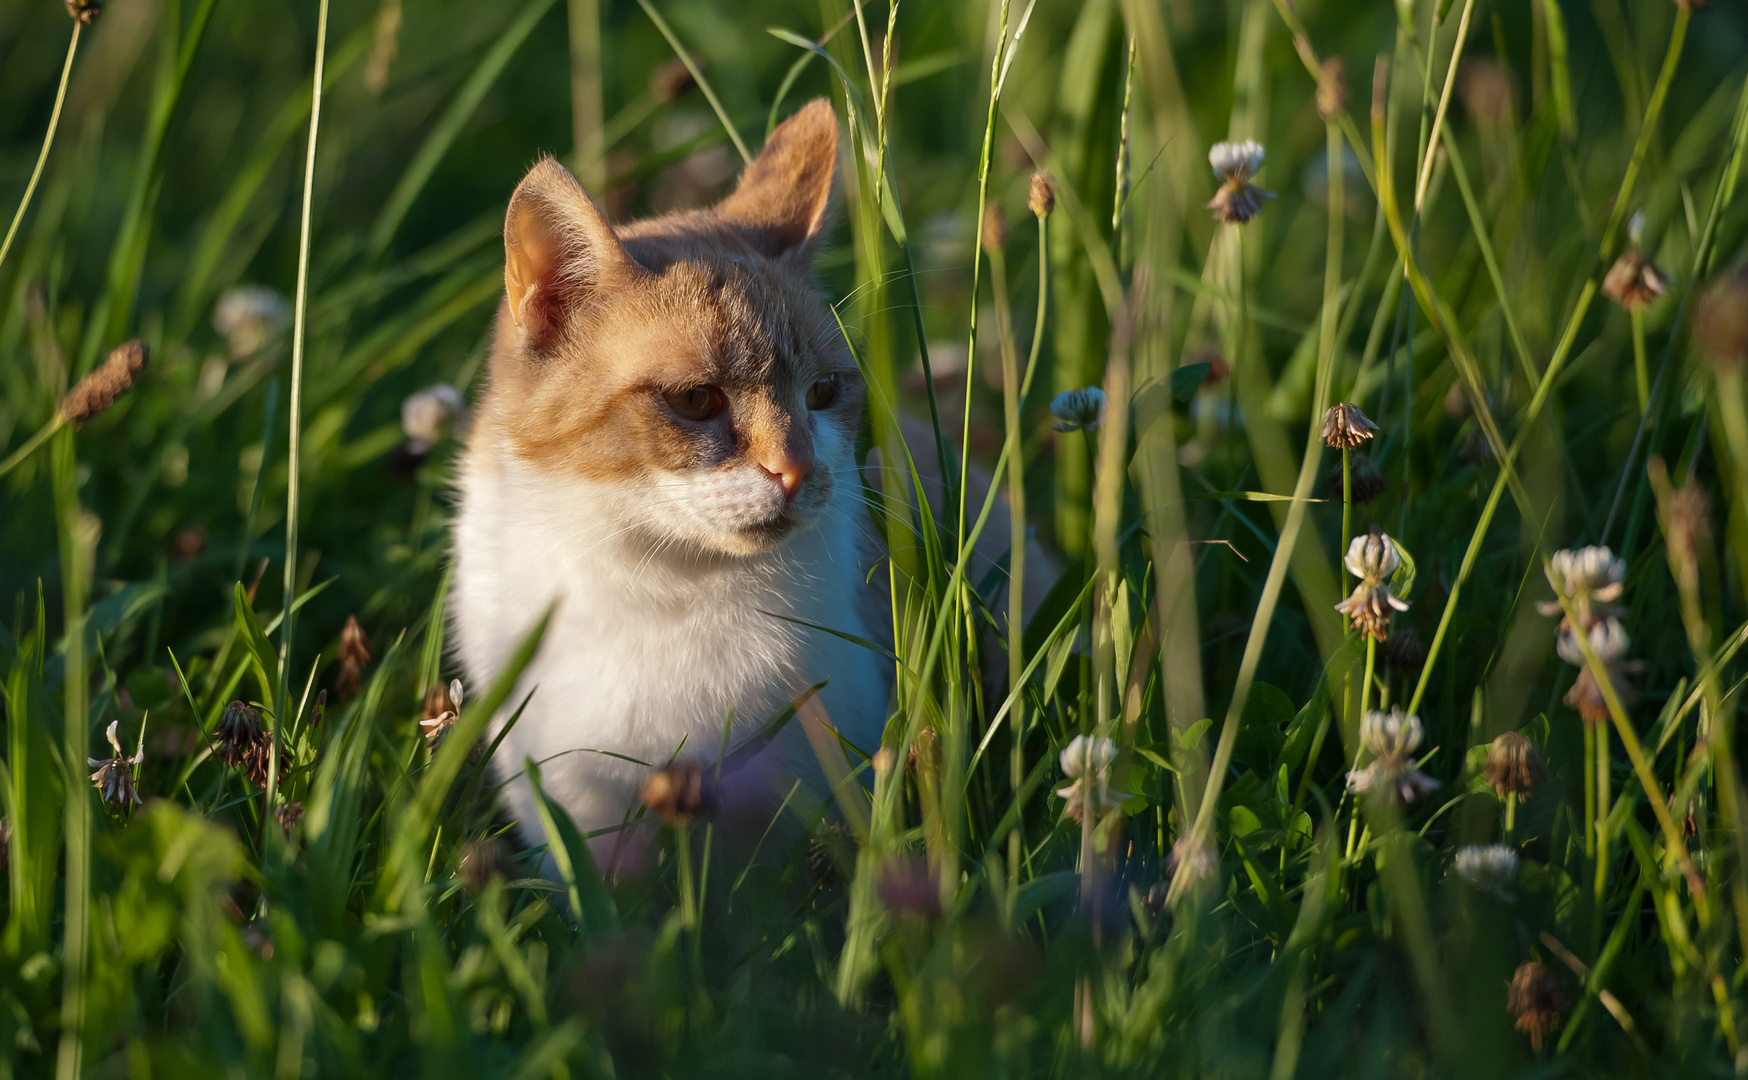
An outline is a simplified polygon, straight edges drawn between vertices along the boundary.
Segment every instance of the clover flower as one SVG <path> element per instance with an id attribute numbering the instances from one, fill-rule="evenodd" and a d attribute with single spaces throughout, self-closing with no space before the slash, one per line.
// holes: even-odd
<path id="1" fill-rule="evenodd" d="M 229 766 L 240 770 L 257 787 L 265 787 L 270 769 L 272 736 L 263 728 L 259 712 L 241 700 L 235 700 L 226 706 L 213 732 L 215 758 Z"/>
<path id="2" fill-rule="evenodd" d="M 1397 706 L 1388 713 L 1378 710 L 1368 710 L 1362 719 L 1360 737 L 1363 748 L 1373 755 L 1373 759 L 1365 768 L 1347 773 L 1349 788 L 1356 793 L 1377 795 L 1405 804 L 1436 790 L 1441 783 L 1423 773 L 1415 765 L 1412 755 L 1424 738 L 1422 723 L 1417 715 L 1405 713 Z"/>
<path id="3" fill-rule="evenodd" d="M 1587 629 L 1617 613 L 1611 602 L 1620 597 L 1624 589 L 1625 561 L 1615 556 L 1608 546 L 1590 546 L 1584 548 L 1559 550 L 1551 557 L 1546 572 L 1547 578 L 1558 594 L 1568 597 L 1582 624 Z M 1565 615 L 1559 600 L 1537 602 L 1537 610 L 1544 615 Z M 1563 617 L 1559 629 L 1564 632 L 1570 630 L 1570 621 Z"/>
<path id="4" fill-rule="evenodd" d="M 644 804 L 657 818 L 670 825 L 686 825 L 697 819 L 714 813 L 719 801 L 717 790 L 712 778 L 696 762 L 678 762 L 652 772 L 641 789 L 641 798 Z"/>
<path id="5" fill-rule="evenodd" d="M 464 689 L 459 679 L 452 679 L 447 687 L 435 686 L 427 693 L 424 709 L 425 714 L 420 723 L 426 738 L 435 746 L 439 741 L 459 719 L 459 710 L 464 699 Z"/>
<path id="6" fill-rule="evenodd" d="M 131 758 L 125 755 L 118 741 L 118 721 L 111 721 L 106 730 L 106 737 L 114 752 L 113 756 L 107 759 L 88 758 L 88 766 L 96 770 L 90 778 L 105 802 L 115 805 L 126 806 L 140 805 L 141 801 L 133 781 L 132 768 L 143 761 L 143 750 L 139 750 Z"/>
<path id="7" fill-rule="evenodd" d="M 1116 746 L 1110 738 L 1078 735 L 1061 752 L 1059 760 L 1063 773 L 1074 781 L 1054 793 L 1068 802 L 1064 813 L 1075 821 L 1081 821 L 1090 804 L 1094 819 L 1118 808 L 1120 801 L 1109 789 L 1109 769 L 1116 755 Z"/>
<path id="8" fill-rule="evenodd" d="M 1649 258 L 1636 249 L 1628 249 L 1618 257 L 1601 284 L 1603 294 L 1628 312 L 1644 310 L 1666 291 L 1670 280 Z"/>
<path id="9" fill-rule="evenodd" d="M 1336 609 L 1348 617 L 1352 628 L 1369 634 L 1379 643 L 1388 639 L 1388 624 L 1393 611 L 1408 611 L 1409 604 L 1392 593 L 1387 581 L 1401 565 L 1401 556 L 1395 541 L 1374 526 L 1371 533 L 1353 538 L 1343 563 L 1360 582 L 1349 597 L 1336 605 Z"/>
<path id="10" fill-rule="evenodd" d="M 1459 848 L 1456 854 L 1454 864 L 1457 875 L 1472 886 L 1506 901 L 1515 899 L 1513 891 L 1517 878 L 1519 866 L 1519 856 L 1511 847 L 1496 845 L 1470 845 Z"/>
<path id="11" fill-rule="evenodd" d="M 401 408 L 401 423 L 407 452 L 415 456 L 427 455 L 464 414 L 460 392 L 451 384 L 439 383 L 412 394 L 403 400 Z"/>
<path id="12" fill-rule="evenodd" d="M 1743 262 L 1719 277 L 1704 293 L 1695 308 L 1692 339 L 1719 371 L 1735 371 L 1748 363 L 1748 262 Z"/>
<path id="13" fill-rule="evenodd" d="M 1050 412 L 1057 419 L 1056 429 L 1059 433 L 1094 429 L 1101 422 L 1105 404 L 1105 396 L 1102 390 L 1094 385 L 1080 389 L 1065 391 L 1056 395 L 1050 405 Z"/>
<path id="14" fill-rule="evenodd" d="M 1530 1036 L 1533 1049 L 1539 1053 L 1543 1038 L 1559 1026 L 1561 1017 L 1569 1005 L 1552 973 L 1541 964 L 1531 961 L 1520 965 L 1513 976 L 1508 993 L 1508 1010 L 1516 1017 L 1516 1028 Z"/>
<path id="15" fill-rule="evenodd" d="M 362 688 L 362 668 L 372 659 L 372 643 L 359 624 L 355 616 L 349 615 L 341 633 L 338 654 L 340 670 L 336 678 L 335 689 L 337 697 L 343 702 L 357 695 Z"/>
<path id="16" fill-rule="evenodd" d="M 256 353 L 273 338 L 290 325 L 292 314 L 289 303 L 281 294 L 268 287 L 243 285 L 234 287 L 223 293 L 213 311 L 212 324 L 215 330 L 227 340 L 231 357 L 235 360 L 242 360 Z"/>
<path id="17" fill-rule="evenodd" d="M 1263 165 L 1266 156 L 1263 146 L 1251 140 L 1235 143 L 1222 141 L 1210 149 L 1209 160 L 1215 174 L 1222 182 L 1221 187 L 1206 205 L 1218 222 L 1243 225 L 1260 212 L 1263 201 L 1274 197 L 1272 193 L 1261 189 L 1250 183 L 1251 178 Z"/>
<path id="18" fill-rule="evenodd" d="M 1487 781 L 1499 795 L 1529 796 L 1542 773 L 1534 745 L 1528 738 L 1517 732 L 1508 731 L 1495 738 L 1488 748 L 1483 771 Z"/>
<path id="19" fill-rule="evenodd" d="M 1592 626 L 1587 636 L 1592 651 L 1597 657 L 1623 708 L 1631 708 L 1636 702 L 1636 695 L 1625 677 L 1632 666 L 1623 659 L 1631 640 L 1619 620 L 1611 615 Z M 1578 711 L 1587 724 L 1594 725 L 1606 719 L 1609 713 L 1607 699 L 1595 674 L 1586 662 L 1582 649 L 1573 631 L 1567 629 L 1557 639 L 1556 650 L 1561 659 L 1580 668 L 1579 674 L 1563 700 Z"/>
<path id="20" fill-rule="evenodd" d="M 1320 434 L 1328 446 L 1339 449 L 1352 449 L 1372 438 L 1380 429 L 1369 419 L 1357 405 L 1343 402 L 1330 407 L 1325 413 Z"/>

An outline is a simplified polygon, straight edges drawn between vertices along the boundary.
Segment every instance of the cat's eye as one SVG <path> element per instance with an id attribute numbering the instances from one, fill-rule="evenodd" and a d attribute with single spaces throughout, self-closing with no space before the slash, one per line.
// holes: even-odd
<path id="1" fill-rule="evenodd" d="M 664 397 L 670 408 L 683 419 L 698 422 L 708 420 L 722 412 L 725 406 L 725 400 L 721 391 L 715 387 L 701 386 L 684 390 L 666 393 Z"/>
<path id="2" fill-rule="evenodd" d="M 806 405 L 809 410 L 819 410 L 827 408 L 836 401 L 839 391 L 839 378 L 834 375 L 816 381 L 809 388 L 806 394 Z"/>

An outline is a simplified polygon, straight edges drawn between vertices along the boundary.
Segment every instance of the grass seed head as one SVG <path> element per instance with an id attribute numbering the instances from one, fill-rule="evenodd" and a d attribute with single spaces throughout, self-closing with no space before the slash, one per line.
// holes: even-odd
<path id="1" fill-rule="evenodd" d="M 1542 777 L 1542 768 L 1533 743 L 1526 736 L 1514 731 L 1508 731 L 1495 738 L 1488 748 L 1483 771 L 1487 781 L 1500 796 L 1515 795 L 1527 798 Z"/>
<path id="2" fill-rule="evenodd" d="M 64 0 L 65 6 L 69 16 L 77 22 L 86 25 L 94 24 L 101 15 L 104 7 L 104 0 Z"/>
<path id="3" fill-rule="evenodd" d="M 1560 1025 L 1562 1014 L 1568 1010 L 1568 1003 L 1551 972 L 1541 964 L 1531 961 L 1518 966 L 1510 984 L 1507 1005 L 1516 1020 L 1516 1029 L 1529 1035 L 1534 1050 L 1539 1053 L 1543 1039 Z"/>
<path id="4" fill-rule="evenodd" d="M 1055 184 L 1048 174 L 1037 170 L 1030 176 L 1027 205 L 1030 211 L 1040 219 L 1046 218 L 1052 213 L 1056 200 Z"/>
<path id="5" fill-rule="evenodd" d="M 1715 281 L 1702 296 L 1695 310 L 1693 326 L 1693 338 L 1703 354 L 1720 370 L 1738 371 L 1748 360 L 1748 261 L 1739 264 Z"/>
<path id="6" fill-rule="evenodd" d="M 62 398 L 56 409 L 57 416 L 64 423 L 82 422 L 104 411 L 131 388 L 134 380 L 149 362 L 149 350 L 140 340 L 132 340 L 114 349 L 103 363 L 89 373 Z"/>
<path id="7" fill-rule="evenodd" d="M 1322 62 L 1319 70 L 1315 101 L 1319 117 L 1327 123 L 1336 120 L 1346 107 L 1348 96 L 1344 62 L 1338 57 L 1329 57 Z"/>
<path id="8" fill-rule="evenodd" d="M 1005 218 L 999 206 L 992 202 L 985 205 L 982 221 L 981 241 L 984 252 L 993 255 L 999 253 L 1005 248 L 1007 234 Z"/>
<path id="9" fill-rule="evenodd" d="M 1376 435 L 1379 429 L 1356 404 L 1343 402 L 1330 407 L 1324 415 L 1321 431 L 1322 438 L 1329 447 L 1340 449 L 1351 449 L 1359 446 Z"/>

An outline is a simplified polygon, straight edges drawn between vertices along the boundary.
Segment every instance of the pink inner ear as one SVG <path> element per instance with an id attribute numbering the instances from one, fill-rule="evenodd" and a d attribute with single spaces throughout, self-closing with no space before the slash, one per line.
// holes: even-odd
<path id="1" fill-rule="evenodd" d="M 547 344 L 561 326 L 566 296 L 562 280 L 565 258 L 564 246 L 550 232 L 534 210 L 526 209 L 515 215 L 515 226 L 506 243 L 506 283 L 514 319 L 524 328 L 530 342 L 538 347 Z"/>
<path id="2" fill-rule="evenodd" d="M 734 192 L 716 207 L 720 217 L 740 227 L 754 248 L 773 257 L 813 242 L 823 229 L 836 167 L 838 139 L 836 117 L 828 102 L 821 99 L 810 103 L 783 123 L 772 134 L 761 154 L 745 170 Z"/>

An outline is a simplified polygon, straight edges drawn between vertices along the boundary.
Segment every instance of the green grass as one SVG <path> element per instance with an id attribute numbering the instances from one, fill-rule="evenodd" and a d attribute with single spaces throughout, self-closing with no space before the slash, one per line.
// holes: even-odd
<path id="1" fill-rule="evenodd" d="M 1403 3 L 1216 0 L 849 4 L 395 0 L 332 4 L 313 168 L 306 173 L 319 0 L 117 0 L 76 38 L 61 3 L 15 0 L 0 9 L 0 214 L 22 208 L 0 275 L 0 717 L 7 887 L 0 908 L 0 1075 L 1265 1076 L 1729 1075 L 1748 1063 L 1748 872 L 1734 739 L 1748 623 L 1748 435 L 1740 372 L 1707 364 L 1688 334 L 1696 302 L 1748 238 L 1748 17 L 1724 0 L 1691 15 L 1666 0 Z M 986 507 L 958 502 L 934 522 L 903 483 L 870 493 L 893 545 L 898 683 L 883 744 L 846 755 L 847 780 L 827 817 L 777 824 L 751 852 L 704 821 L 665 829 L 650 873 L 609 872 L 555 806 L 532 850 L 510 831 L 477 743 L 512 686 L 471 687 L 456 731 L 433 752 L 417 725 L 426 691 L 457 675 L 443 647 L 451 435 L 425 457 L 404 448 L 400 402 L 439 381 L 476 394 L 502 278 L 501 207 L 538 152 L 561 154 L 620 218 L 714 199 L 777 117 L 824 93 L 850 123 L 837 228 L 819 267 L 872 388 L 865 445 L 994 471 L 1062 572 L 1025 627 L 987 614 L 1005 582 L 967 580 L 961 549 Z M 1545 567 L 1554 551 L 1605 542 L 1625 559 L 1626 666 L 1555 656 L 1556 625 Z M 1409 706 L 1425 727 L 1419 767 L 1442 786 L 1405 806 L 1349 794 L 1364 707 Z M 1368 645 L 1338 614 L 1346 539 L 1377 525 L 1405 549 L 1388 643 Z M 1208 146 L 1246 137 L 1266 144 L 1268 202 L 1246 226 L 1214 221 Z M 139 336 L 153 359 L 130 393 L 95 420 L 59 426 L 55 403 L 115 345 Z M 1116 813 L 1068 818 L 1060 753 L 1080 734 L 1113 738 Z M 1669 291 L 1635 319 L 1598 292 L 1637 215 Z M 240 283 L 274 287 L 301 316 L 243 349 L 211 325 L 218 298 Z M 212 732 L 233 699 L 256 703 L 273 734 L 268 783 L 212 757 Z M 1545 965 L 1565 1003 L 1538 1049 L 1514 1024 L 1507 987 L 1528 961 Z M 1482 772 L 1489 742 L 1506 731 L 1528 736 L 1546 773 L 1527 799 L 1500 797 Z M 86 777 L 114 721 L 145 805 L 104 804 Z M 1346 459 L 1318 438 L 1325 406 L 1356 401 L 1382 430 Z M 1499 895 L 1455 872 L 1460 848 L 1509 844 L 1519 870 Z M 1051 397 L 1095 384 L 1109 396 L 1101 426 L 1056 432 Z M 705 85 L 671 97 L 650 82 L 678 42 Z M 1383 477 L 1376 500 L 1343 506 L 1343 472 L 1364 452 Z M 1345 60 L 1347 107 L 1318 115 L 1317 65 Z M 1036 226 L 1025 200 L 1034 168 L 1057 180 L 1056 212 Z M 935 418 L 935 445 L 901 446 L 895 413 Z M 1565 699 L 1582 671 L 1601 688 L 1588 725 Z M 368 662 L 340 656 L 348 615 L 374 640 Z M 1005 240 L 985 235 L 985 205 L 1004 212 Z"/>

